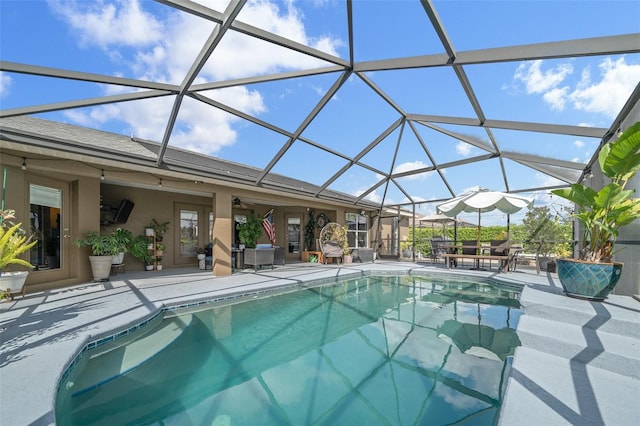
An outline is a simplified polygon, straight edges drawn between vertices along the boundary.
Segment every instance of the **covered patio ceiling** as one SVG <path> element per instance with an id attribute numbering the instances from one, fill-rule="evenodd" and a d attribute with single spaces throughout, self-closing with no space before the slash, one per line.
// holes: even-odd
<path id="1" fill-rule="evenodd" d="M 356 206 L 404 207 L 447 200 L 475 186 L 510 192 L 537 194 L 580 181 L 589 170 L 600 146 L 614 136 L 640 98 L 640 6 L 635 2 L 585 2 L 570 8 L 603 8 L 595 21 L 570 16 L 554 2 L 453 2 L 429 1 L 249 2 L 242 0 L 201 2 L 161 0 L 153 2 L 59 2 L 27 2 L 33 20 L 21 21 L 19 2 L 2 3 L 1 69 L 5 87 L 0 118 L 30 115 L 160 142 L 154 161 L 158 168 L 172 165 L 168 148 L 182 148 L 256 168 L 246 182 L 259 187 L 277 175 L 312 183 L 317 198 L 326 193 L 348 193 Z M 151 26 L 141 29 L 159 34 L 136 43 L 132 37 L 92 39 L 90 25 L 79 25 L 78 17 L 110 18 L 114 33 L 134 14 Z M 587 89 L 600 90 L 614 98 L 606 111 L 590 106 Z M 67 32 L 51 37 L 37 28 L 45 18 Z M 59 43 L 71 44 L 77 54 L 50 53 Z M 216 170 L 197 170 L 197 174 L 215 176 Z M 297 32 L 283 24 L 295 20 Z M 618 82 L 607 92 L 605 83 Z"/>

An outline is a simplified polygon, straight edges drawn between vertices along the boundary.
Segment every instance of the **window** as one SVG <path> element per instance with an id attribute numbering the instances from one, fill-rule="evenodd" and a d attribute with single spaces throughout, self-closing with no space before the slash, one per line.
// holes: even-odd
<path id="1" fill-rule="evenodd" d="M 31 184 L 29 188 L 30 216 L 30 222 L 29 231 L 33 238 L 37 239 L 37 243 L 30 251 L 30 262 L 35 266 L 36 270 L 51 269 L 60 269 L 62 249 L 60 235 L 61 221 L 62 192 L 60 189 Z"/>
<path id="2" fill-rule="evenodd" d="M 346 221 L 348 228 L 347 236 L 349 247 L 354 248 L 368 248 L 368 216 L 354 213 L 346 213 Z"/>
<path id="3" fill-rule="evenodd" d="M 301 229 L 301 217 L 287 217 L 287 235 L 288 253 L 295 254 L 300 254 Z"/>
<path id="4" fill-rule="evenodd" d="M 199 231 L 198 226 L 198 211 L 185 209 L 180 209 L 180 256 L 185 257 L 194 257 L 196 254 L 198 243 L 198 235 Z"/>

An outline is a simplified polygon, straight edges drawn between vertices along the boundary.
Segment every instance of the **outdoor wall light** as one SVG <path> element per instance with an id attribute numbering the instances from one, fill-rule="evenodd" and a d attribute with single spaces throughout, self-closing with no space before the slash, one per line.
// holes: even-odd
<path id="1" fill-rule="evenodd" d="M 162 179 L 159 179 L 158 187 L 160 187 L 161 189 L 162 185 Z"/>
<path id="2" fill-rule="evenodd" d="M 22 171 L 23 170 L 26 170 L 27 166 L 26 163 L 26 159 L 27 158 L 23 157 L 23 162 L 21 166 Z"/>
<path id="3" fill-rule="evenodd" d="M 103 168 L 102 170 L 101 168 L 101 175 L 100 179 L 103 180 L 105 179 L 104 172 Z"/>

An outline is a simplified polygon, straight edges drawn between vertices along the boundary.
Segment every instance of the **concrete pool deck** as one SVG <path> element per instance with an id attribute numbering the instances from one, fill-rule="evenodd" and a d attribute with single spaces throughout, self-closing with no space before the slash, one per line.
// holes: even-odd
<path id="1" fill-rule="evenodd" d="M 435 265 L 388 261 L 379 261 L 370 264 L 326 265 L 298 263 L 252 273 L 238 273 L 228 277 L 213 277 L 210 272 L 189 268 L 150 272 L 130 272 L 114 276 L 107 283 L 92 283 L 32 294 L 0 305 L 0 417 L 2 425 L 55 425 L 54 409 L 57 384 L 69 363 L 86 344 L 147 318 L 164 306 L 237 294 L 250 294 L 273 288 L 372 272 L 391 273 L 419 273 L 434 272 L 491 277 L 525 286 L 520 300 L 525 310 L 517 326 L 522 345 L 516 351 L 500 417 L 500 425 L 555 425 L 566 424 L 623 426 L 640 424 L 640 412 L 637 408 L 640 398 L 640 303 L 633 298 L 613 295 L 603 302 L 591 302 L 565 297 L 555 274 L 537 274 L 524 270 L 500 274 L 490 271 L 447 270 Z"/>

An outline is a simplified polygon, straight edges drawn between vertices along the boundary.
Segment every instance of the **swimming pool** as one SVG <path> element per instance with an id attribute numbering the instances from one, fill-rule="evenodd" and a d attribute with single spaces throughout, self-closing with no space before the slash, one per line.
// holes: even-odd
<path id="1" fill-rule="evenodd" d="M 499 412 L 513 349 L 520 343 L 514 330 L 521 312 L 517 289 L 507 288 L 489 282 L 447 277 L 397 276 L 371 276 L 264 297 L 196 309 L 167 312 L 164 318 L 132 335 L 88 350 L 61 383 L 55 407 L 58 425 L 97 424 L 207 424 L 259 425 L 304 424 L 445 424 L 468 421 L 476 425 L 494 425 Z"/>

